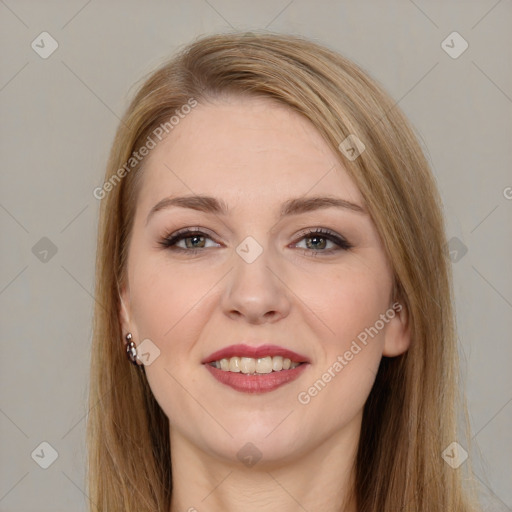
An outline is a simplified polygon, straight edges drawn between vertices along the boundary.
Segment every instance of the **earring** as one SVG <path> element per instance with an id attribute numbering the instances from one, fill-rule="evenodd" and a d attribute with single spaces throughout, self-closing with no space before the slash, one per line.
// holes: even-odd
<path id="1" fill-rule="evenodd" d="M 128 358 L 130 362 L 137 366 L 138 366 L 137 359 L 137 353 L 136 346 L 132 338 L 132 334 L 128 333 L 125 338 L 126 340 L 126 353 Z"/>

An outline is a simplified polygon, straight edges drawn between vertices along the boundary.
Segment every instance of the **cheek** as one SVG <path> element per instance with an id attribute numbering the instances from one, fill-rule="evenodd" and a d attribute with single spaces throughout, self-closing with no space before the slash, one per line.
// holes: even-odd
<path id="1" fill-rule="evenodd" d="M 302 416 L 314 418 L 321 418 L 321 425 L 316 421 L 312 426 L 311 436 L 319 429 L 328 434 L 335 432 L 347 425 L 360 415 L 370 393 L 375 380 L 380 359 L 376 350 L 363 350 L 350 361 L 341 362 L 337 360 L 325 367 L 325 372 L 312 375 L 305 388 L 300 390 L 296 398 L 296 402 Z"/>
<path id="2" fill-rule="evenodd" d="M 356 339 L 360 335 L 364 340 L 364 334 L 368 328 L 372 327 L 387 310 L 389 306 L 388 300 L 391 287 L 391 281 L 385 267 L 377 260 L 373 266 L 364 265 L 359 261 L 342 269 L 298 278 L 294 291 L 315 314 L 318 336 L 321 340 L 326 354 L 336 354 L 348 349 L 352 340 Z M 377 346 L 381 340 L 383 332 L 379 333 L 373 337 Z"/>
<path id="3" fill-rule="evenodd" d="M 205 293 L 214 286 L 215 282 L 212 277 L 204 272 L 186 269 L 180 273 L 165 263 L 156 262 L 150 265 L 139 266 L 131 276 L 130 288 L 133 312 L 139 332 L 139 336 L 152 339 L 163 349 L 170 344 L 180 331 L 186 330 L 188 334 L 184 340 L 192 337 L 197 318 L 195 311 L 200 310 Z"/>
<path id="4" fill-rule="evenodd" d="M 187 270 L 179 272 L 162 262 L 138 267 L 131 277 L 130 289 L 134 317 L 140 339 L 150 338 L 161 352 L 152 364 L 145 367 L 145 372 L 153 395 L 173 425 L 180 426 L 185 432 L 189 426 L 186 421 L 204 413 L 195 401 L 191 399 L 189 393 L 198 394 L 192 391 L 198 387 L 195 365 L 199 368 L 199 356 L 194 351 L 194 347 L 208 319 L 209 314 L 205 314 L 205 308 L 211 299 L 210 295 L 204 296 L 215 284 L 216 280 L 200 271 Z M 204 418 L 205 424 L 210 420 Z"/>
<path id="5" fill-rule="evenodd" d="M 297 396 L 297 402 L 309 412 L 325 415 L 326 425 L 336 426 L 354 416 L 363 406 L 372 388 L 382 356 L 385 332 L 387 324 L 380 319 L 388 310 L 388 300 L 391 284 L 387 274 L 360 268 L 353 268 L 332 274 L 330 278 L 315 276 L 316 287 L 307 286 L 309 297 L 305 300 L 321 321 L 317 321 L 322 334 L 319 338 L 319 346 L 321 353 L 317 365 L 312 367 L 306 385 Z"/>

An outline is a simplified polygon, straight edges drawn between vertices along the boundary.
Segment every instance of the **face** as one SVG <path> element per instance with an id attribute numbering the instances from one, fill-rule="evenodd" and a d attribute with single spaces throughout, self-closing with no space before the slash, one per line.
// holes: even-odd
<path id="1" fill-rule="evenodd" d="M 297 458 L 338 436 L 358 436 L 363 406 L 372 387 L 382 355 L 393 357 L 405 351 L 409 343 L 404 310 L 392 308 L 392 272 L 374 224 L 366 211 L 362 196 L 335 154 L 309 122 L 288 108 L 265 99 L 233 97 L 197 105 L 147 157 L 129 248 L 126 285 L 122 290 L 122 332 L 131 332 L 136 345 L 148 339 L 145 371 L 154 396 L 169 419 L 171 427 L 171 443 L 184 443 L 220 459 L 235 460 L 240 449 L 250 441 L 268 463 Z M 200 201 L 197 196 L 214 197 L 227 211 L 211 211 L 212 201 Z M 185 196 L 195 198 L 194 202 L 165 203 L 160 201 Z M 240 343 L 247 346 L 216 356 L 215 352 Z M 303 202 L 320 196 L 340 201 L 338 205 L 331 201 Z M 278 370 L 288 355 L 294 368 Z M 209 364 L 212 359 L 226 359 L 220 369 Z M 267 344 L 260 352 L 253 350 Z"/>

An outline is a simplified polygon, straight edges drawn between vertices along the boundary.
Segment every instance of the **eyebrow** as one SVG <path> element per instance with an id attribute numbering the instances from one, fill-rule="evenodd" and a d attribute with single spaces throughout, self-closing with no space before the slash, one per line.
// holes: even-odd
<path id="1" fill-rule="evenodd" d="M 314 196 L 316 197 L 298 198 L 290 199 L 284 202 L 281 208 L 280 215 L 280 219 L 286 216 L 301 214 L 316 210 L 335 207 L 344 209 L 365 215 L 367 215 L 367 211 L 361 206 L 341 198 L 329 196 Z M 200 195 L 188 195 L 190 196 L 172 197 L 164 198 L 155 205 L 150 211 L 146 220 L 146 225 L 155 212 L 173 207 L 178 207 L 190 209 L 207 213 L 222 215 L 228 215 L 229 211 L 227 204 L 223 201 L 210 196 Z"/>

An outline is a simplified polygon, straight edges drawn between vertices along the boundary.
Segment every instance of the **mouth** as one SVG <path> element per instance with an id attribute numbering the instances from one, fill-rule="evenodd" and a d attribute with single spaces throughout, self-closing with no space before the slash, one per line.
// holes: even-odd
<path id="1" fill-rule="evenodd" d="M 228 371 L 234 373 L 241 373 L 251 375 L 285 371 L 296 368 L 298 366 L 306 363 L 293 361 L 289 358 L 283 358 L 283 356 L 267 356 L 260 358 L 242 357 L 237 356 L 229 358 L 224 358 L 208 363 L 212 366 L 223 371 Z"/>
<path id="2" fill-rule="evenodd" d="M 290 350 L 273 345 L 264 345 L 257 347 L 242 344 L 231 346 L 216 352 L 204 359 L 202 363 L 216 380 L 238 391 L 248 393 L 262 393 L 271 391 L 299 377 L 310 363 L 309 359 Z"/>

